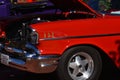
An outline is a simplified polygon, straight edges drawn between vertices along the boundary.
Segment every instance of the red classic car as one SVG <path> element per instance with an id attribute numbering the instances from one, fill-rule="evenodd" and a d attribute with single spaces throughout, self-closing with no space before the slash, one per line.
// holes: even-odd
<path id="1" fill-rule="evenodd" d="M 28 15 L 24 15 L 18 18 L 10 18 L 4 19 L 0 21 L 0 32 L 1 36 L 0 41 L 0 54 L 1 63 L 6 65 L 12 67 L 31 72 L 36 73 L 50 73 L 56 71 L 58 75 L 60 80 L 97 80 L 101 72 L 102 68 L 102 63 L 104 63 L 105 59 L 103 59 L 103 55 L 107 55 L 107 57 L 114 61 L 115 65 L 119 68 L 120 68 L 120 16 L 112 15 L 103 15 L 99 13 L 98 13 L 91 8 L 85 3 L 81 0 L 49 0 L 55 5 L 51 7 L 49 7 L 49 9 L 54 8 L 54 13 L 42 14 L 38 14 L 34 15 L 30 14 Z"/>

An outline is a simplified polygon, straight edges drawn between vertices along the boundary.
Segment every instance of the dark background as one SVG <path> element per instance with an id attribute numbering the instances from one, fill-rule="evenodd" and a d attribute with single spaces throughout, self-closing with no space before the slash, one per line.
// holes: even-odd
<path id="1" fill-rule="evenodd" d="M 23 71 L 18 70 L 13 68 L 8 67 L 4 65 L 0 64 L 0 80 L 58 80 L 55 74 L 54 73 L 48 74 L 35 74 Z M 113 63 L 110 63 L 105 60 L 106 62 L 107 63 L 103 64 L 104 68 L 100 77 L 99 80 L 120 80 L 120 71 L 115 67 Z"/>

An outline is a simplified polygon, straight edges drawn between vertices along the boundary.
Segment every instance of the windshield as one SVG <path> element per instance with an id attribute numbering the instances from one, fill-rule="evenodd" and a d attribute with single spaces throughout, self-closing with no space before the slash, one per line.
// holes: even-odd
<path id="1" fill-rule="evenodd" d="M 83 0 L 84 2 L 88 4 L 91 8 L 100 13 L 105 13 L 116 14 L 120 14 L 120 0 Z"/>

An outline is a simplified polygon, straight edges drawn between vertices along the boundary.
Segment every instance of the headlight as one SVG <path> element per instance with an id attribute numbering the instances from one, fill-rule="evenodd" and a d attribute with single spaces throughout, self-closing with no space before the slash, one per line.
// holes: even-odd
<path id="1" fill-rule="evenodd" d="M 30 39 L 31 37 L 30 42 L 33 44 L 38 44 L 39 36 L 35 29 L 32 29 L 32 31 L 30 35 Z"/>

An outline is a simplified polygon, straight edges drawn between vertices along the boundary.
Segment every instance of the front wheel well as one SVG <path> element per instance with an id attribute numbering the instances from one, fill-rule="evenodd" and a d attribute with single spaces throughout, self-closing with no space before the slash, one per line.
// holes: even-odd
<path id="1" fill-rule="evenodd" d="M 100 78 L 100 80 L 103 80 L 105 77 L 109 79 L 110 76 L 113 76 L 113 72 L 116 76 L 116 72 L 118 72 L 118 71 L 113 61 L 112 62 L 112 58 L 111 60 L 106 53 L 98 47 L 93 45 L 77 45 L 70 47 L 66 49 L 64 53 L 61 57 L 60 62 L 59 60 L 59 64 L 56 71 L 57 71 L 57 75 L 58 75 L 60 80 L 69 80 L 67 79 L 71 80 L 75 78 L 72 76 L 70 76 L 74 74 L 73 73 L 72 71 L 77 70 L 77 69 L 81 67 L 77 66 L 78 65 L 77 62 L 81 64 L 83 63 L 83 64 L 86 62 L 82 62 L 80 61 L 84 61 L 84 58 L 86 58 L 90 59 L 90 57 L 88 58 L 89 57 L 85 57 L 85 54 L 83 57 L 83 53 L 90 55 L 94 61 L 94 67 L 95 65 L 93 73 L 86 80 L 91 80 Z M 77 74 L 76 76 L 81 77 L 84 73 L 80 72 L 78 72 L 82 74 L 81 75 Z M 87 72 L 87 68 L 89 67 L 85 66 L 81 66 L 86 68 L 85 69 Z M 120 77 L 117 74 L 116 78 Z M 78 55 L 79 55 L 80 59 L 78 59 Z M 82 56 L 81 58 L 80 56 L 81 54 Z M 76 66 L 73 65 L 77 64 L 76 65 Z M 87 60 L 90 61 L 91 61 L 91 60 Z M 76 63 L 74 62 L 77 61 Z M 60 73 L 62 72 L 63 74 Z M 78 62 L 79 60 L 80 62 Z M 111 71 L 112 69 L 112 73 Z M 76 78 L 78 77 L 74 77 Z M 79 53 L 80 52 L 82 53 Z M 77 58 L 74 58 L 75 57 Z M 72 65 L 69 65 L 70 64 Z M 72 67 L 72 70 L 71 69 Z"/>
<path id="2" fill-rule="evenodd" d="M 79 46 L 89 46 L 97 50 L 100 54 L 102 60 L 103 66 L 103 68 L 106 67 L 110 67 L 111 65 L 116 67 L 115 64 L 111 58 L 100 48 L 94 45 L 90 44 L 82 44 L 78 45 L 75 45 L 70 47 L 65 50 L 66 51 L 71 48 Z M 107 66 L 106 65 L 107 63 Z"/>

